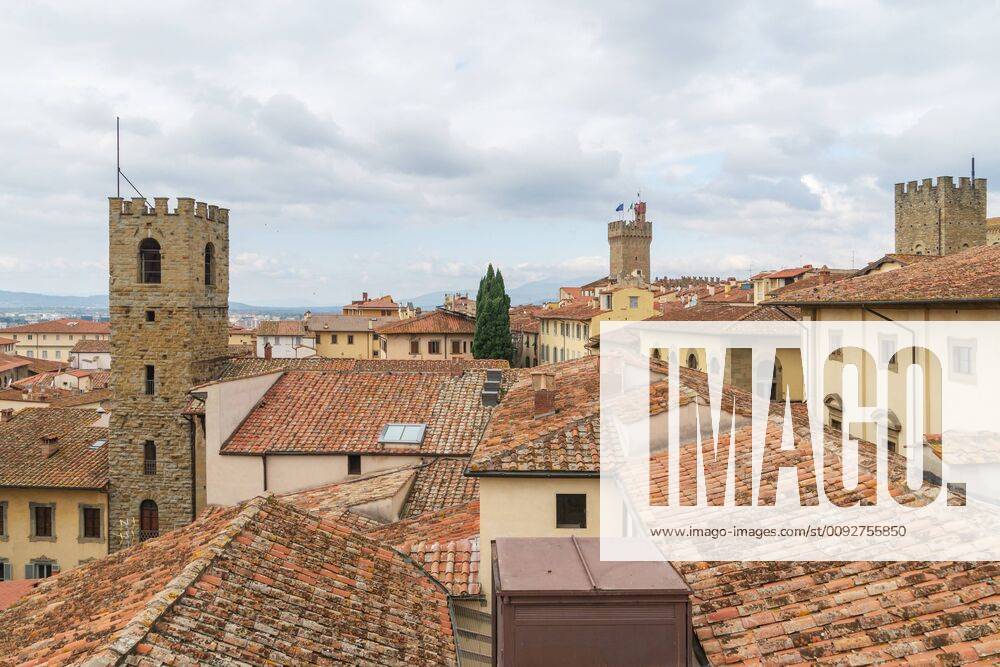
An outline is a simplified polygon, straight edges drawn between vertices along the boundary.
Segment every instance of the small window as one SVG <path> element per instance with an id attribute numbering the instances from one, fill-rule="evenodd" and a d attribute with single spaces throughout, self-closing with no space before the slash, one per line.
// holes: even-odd
<path id="1" fill-rule="evenodd" d="M 361 456 L 357 454 L 350 454 L 348 457 L 348 475 L 361 475 Z"/>
<path id="2" fill-rule="evenodd" d="M 698 370 L 698 360 L 696 354 L 690 353 L 687 358 L 687 368 Z"/>
<path id="3" fill-rule="evenodd" d="M 414 424 L 392 423 L 384 426 L 379 440 L 381 443 L 396 444 L 421 444 L 425 436 L 426 424 Z"/>
<path id="4" fill-rule="evenodd" d="M 215 283 L 215 265 L 214 246 L 212 243 L 208 243 L 205 248 L 204 253 L 204 281 L 206 286 L 213 286 Z"/>
<path id="5" fill-rule="evenodd" d="M 101 539 L 102 535 L 101 520 L 101 508 L 94 506 L 81 506 L 81 538 L 86 539 Z"/>
<path id="6" fill-rule="evenodd" d="M 6 559 L 0 558 L 0 581 L 9 581 L 13 579 L 12 572 L 11 564 Z"/>
<path id="7" fill-rule="evenodd" d="M 353 345 L 354 343 L 354 336 L 350 334 L 347 337 L 347 344 L 349 345 Z"/>
<path id="8" fill-rule="evenodd" d="M 410 354 L 419 354 L 419 340 L 414 339 L 410 341 Z"/>
<path id="9" fill-rule="evenodd" d="M 586 528 L 587 524 L 586 519 L 586 494 L 556 494 L 556 513 L 557 511 L 556 524 L 556 528 Z"/>
<path id="10" fill-rule="evenodd" d="M 150 238 L 146 238 L 139 245 L 139 283 L 158 284 L 161 282 L 161 251 L 159 243 L 154 239 Z"/>
<path id="11" fill-rule="evenodd" d="M 975 371 L 975 351 L 972 342 L 961 341 L 963 342 L 951 342 L 951 372 L 955 374 L 971 376 Z"/>
<path id="12" fill-rule="evenodd" d="M 153 310 L 146 310 L 145 313 L 145 321 L 148 322 L 155 322 L 155 311 Z"/>
<path id="13" fill-rule="evenodd" d="M 830 426 L 833 430 L 838 432 L 842 430 L 842 423 L 839 419 L 831 418 L 830 421 Z"/>
<path id="14" fill-rule="evenodd" d="M 155 367 L 152 365 L 145 365 L 144 380 L 144 393 L 147 395 L 153 395 L 155 392 Z"/>
<path id="15" fill-rule="evenodd" d="M 441 342 L 436 340 L 428 342 L 428 354 L 441 354 Z"/>
<path id="16" fill-rule="evenodd" d="M 31 579 L 40 579 L 50 577 L 59 571 L 58 565 L 51 561 L 43 560 L 39 560 L 26 564 L 26 578 Z"/>
<path id="17" fill-rule="evenodd" d="M 639 297 L 637 296 L 629 296 L 629 309 L 637 309 L 639 304 L 638 305 Z"/>
<path id="18" fill-rule="evenodd" d="M 336 334 L 332 334 L 331 337 L 331 343 L 334 344 L 338 344 L 338 335 Z"/>
<path id="19" fill-rule="evenodd" d="M 879 336 L 879 359 L 880 363 L 886 364 L 889 370 L 897 370 L 896 349 L 897 343 L 895 337 L 883 337 Z"/>
<path id="20" fill-rule="evenodd" d="M 5 502 L 0 502 L 0 538 L 7 538 L 7 510 L 8 504 L 5 500 Z"/>
<path id="21" fill-rule="evenodd" d="M 31 519 L 31 537 L 36 538 L 54 538 L 54 528 L 53 524 L 54 516 L 54 505 L 50 504 L 40 504 L 30 503 Z"/>
<path id="22" fill-rule="evenodd" d="M 140 505 L 140 525 L 138 538 L 142 541 L 160 536 L 159 535 L 158 520 L 158 506 L 153 500 L 144 500 Z"/>
<path id="23" fill-rule="evenodd" d="M 453 340 L 451 343 L 451 350 L 452 354 L 461 354 L 461 341 Z"/>
<path id="24" fill-rule="evenodd" d="M 145 475 L 155 475 L 157 466 L 157 452 L 155 443 L 151 440 L 145 440 L 143 450 L 144 455 L 143 459 Z"/>

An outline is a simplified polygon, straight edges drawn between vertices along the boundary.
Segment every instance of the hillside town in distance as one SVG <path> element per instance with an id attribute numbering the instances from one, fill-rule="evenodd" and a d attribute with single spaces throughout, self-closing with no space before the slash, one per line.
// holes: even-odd
<path id="1" fill-rule="evenodd" d="M 11 308 L 0 339 L 0 664 L 175 665 L 252 664 L 491 665 L 501 652 L 536 651 L 521 664 L 1000 665 L 1000 566 L 995 562 L 642 562 L 602 567 L 595 543 L 601 527 L 599 380 L 601 322 L 618 321 L 1000 320 L 1000 218 L 987 217 L 987 179 L 943 176 L 895 186 L 894 248 L 864 248 L 864 267 L 774 266 L 751 275 L 659 277 L 650 273 L 656 202 L 632 201 L 612 222 L 596 221 L 587 233 L 607 242 L 608 271 L 583 284 L 565 285 L 542 303 L 510 303 L 500 267 L 489 266 L 477 293 L 451 293 L 432 309 L 355 285 L 356 298 L 336 312 L 303 312 L 290 316 L 234 311 L 229 302 L 231 235 L 239 233 L 239 212 L 188 198 L 109 198 L 110 291 L 106 314 L 99 305 L 69 312 Z M 693 400 L 707 401 L 706 360 L 694 353 L 681 357 L 683 392 Z M 772 400 L 802 402 L 802 392 L 775 370 Z M 827 396 L 828 433 L 840 432 L 842 396 Z M 889 414 L 889 443 L 901 443 L 899 419 Z M 665 382 L 664 364 L 652 361 L 652 386 Z M 956 354 L 947 364 L 972 364 L 973 355 Z M 730 391 L 744 397 L 747 387 L 733 376 Z M 941 454 L 928 435 L 925 461 Z"/>

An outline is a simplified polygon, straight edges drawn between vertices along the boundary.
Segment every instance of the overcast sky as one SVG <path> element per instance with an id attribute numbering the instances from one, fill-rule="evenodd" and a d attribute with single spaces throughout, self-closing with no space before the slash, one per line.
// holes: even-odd
<path id="1" fill-rule="evenodd" d="M 337 305 L 364 291 L 407 297 L 430 291 L 474 286 L 488 261 L 501 266 L 510 286 L 549 277 L 599 276 L 607 273 L 606 223 L 641 190 L 654 224 L 653 273 L 743 275 L 760 269 L 808 262 L 848 268 L 892 250 L 892 183 L 946 174 L 968 175 L 970 153 L 977 153 L 977 177 L 1000 178 L 999 4 L 995 3 L 838 2 L 645 2 L 641 3 L 477 2 L 250 3 L 160 2 L 146 9 L 109 3 L 6 3 L 0 27 L 0 147 L 0 289 L 75 294 L 107 291 L 107 198 L 115 190 L 114 117 L 122 116 L 122 168 L 146 196 L 190 196 L 231 209 L 231 298 L 251 303 Z M 990 196 L 990 215 L 998 215 L 998 198 Z"/>

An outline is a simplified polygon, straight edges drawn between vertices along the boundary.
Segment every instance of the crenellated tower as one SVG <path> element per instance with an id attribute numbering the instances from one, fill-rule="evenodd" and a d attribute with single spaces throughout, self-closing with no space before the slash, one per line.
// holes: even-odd
<path id="1" fill-rule="evenodd" d="M 987 211 L 987 179 L 980 178 L 961 177 L 956 186 L 952 176 L 939 176 L 935 184 L 930 177 L 919 183 L 915 181 L 895 184 L 895 249 L 896 253 L 943 255 L 954 253 L 969 247 L 984 245 L 987 241 L 986 219 Z"/>
<path id="2" fill-rule="evenodd" d="M 610 251 L 610 276 L 614 279 L 621 279 L 638 274 L 645 281 L 650 281 L 650 249 L 652 237 L 652 223 L 646 220 L 646 203 L 639 201 L 632 207 L 633 217 L 632 221 L 620 220 L 613 221 L 608 224 L 608 239 Z"/>
<path id="3" fill-rule="evenodd" d="M 111 412 L 109 451 L 111 548 L 116 549 L 136 539 L 144 539 L 190 522 L 198 505 L 192 424 L 185 412 L 191 387 L 212 378 L 228 351 L 229 233 L 228 210 L 186 198 L 178 198 L 176 208 L 170 211 L 167 198 L 155 198 L 151 209 L 143 198 L 110 198 L 109 232 L 110 298 L 113 408 Z M 120 522 L 127 520 L 133 528 L 130 539 L 121 540 Z"/>

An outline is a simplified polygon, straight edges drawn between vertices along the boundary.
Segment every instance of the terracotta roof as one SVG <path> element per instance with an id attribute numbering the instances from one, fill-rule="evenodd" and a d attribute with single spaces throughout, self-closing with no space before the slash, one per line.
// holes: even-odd
<path id="1" fill-rule="evenodd" d="M 538 313 L 545 309 L 538 307 L 529 307 L 520 306 L 516 307 L 512 307 L 509 312 L 511 331 L 519 331 L 527 333 L 539 333 L 539 324 Z"/>
<path id="2" fill-rule="evenodd" d="M 368 299 L 354 300 L 345 308 L 396 308 L 400 305 L 392 299 L 392 295 L 384 295 L 374 299 Z"/>
<path id="3" fill-rule="evenodd" d="M 466 457 L 455 458 L 449 457 L 440 457 L 417 469 L 417 475 L 401 513 L 401 517 L 407 518 L 448 507 L 459 505 L 479 498 L 479 479 L 464 476 L 464 468 L 468 461 Z"/>
<path id="4" fill-rule="evenodd" d="M 0 337 L 0 346 L 14 345 L 18 342 L 14 339 L 10 338 Z"/>
<path id="5" fill-rule="evenodd" d="M 447 588 L 451 596 L 473 596 L 480 595 L 479 500 L 425 514 L 372 531 L 369 536 L 393 546 L 410 557 Z"/>
<path id="6" fill-rule="evenodd" d="M 110 335 L 110 323 L 70 318 L 62 318 L 0 329 L 0 333 L 38 333 L 101 334 Z"/>
<path id="7" fill-rule="evenodd" d="M 540 471 L 597 472 L 599 457 L 597 417 L 599 410 L 599 356 L 587 356 L 580 359 L 543 366 L 555 370 L 555 386 L 554 413 L 534 418 L 534 394 L 529 373 L 520 372 L 516 383 L 509 389 L 498 407 L 482 440 L 472 457 L 469 467 L 471 473 L 491 472 Z"/>
<path id="8" fill-rule="evenodd" d="M 662 314 L 649 318 L 650 321 L 737 321 L 750 313 L 752 307 L 745 304 L 713 303 L 699 302 L 696 306 L 666 309 Z"/>
<path id="9" fill-rule="evenodd" d="M 282 499 L 299 507 L 328 519 L 353 526 L 359 529 L 374 528 L 384 525 L 393 519 L 375 513 L 371 504 L 377 501 L 404 495 L 410 490 L 420 465 L 408 465 L 373 473 L 282 495 Z"/>
<path id="10" fill-rule="evenodd" d="M 77 342 L 70 351 L 72 353 L 106 353 L 110 354 L 111 348 L 109 339 L 95 340 L 97 339 L 85 339 Z"/>
<path id="11" fill-rule="evenodd" d="M 707 295 L 698 299 L 702 303 L 708 302 L 711 303 L 752 303 L 754 299 L 753 289 L 744 289 L 737 287 L 733 288 L 727 293 L 724 286 L 717 286 L 715 295 Z"/>
<path id="12" fill-rule="evenodd" d="M 36 579 L 20 579 L 0 582 L 0 612 L 12 605 L 18 600 L 32 590 L 41 581 Z"/>
<path id="13" fill-rule="evenodd" d="M 40 373 L 58 370 L 69 367 L 68 362 L 47 360 L 43 359 L 26 357 L 19 355 L 13 355 L 21 358 L 28 359 L 31 363 L 31 370 L 35 373 Z"/>
<path id="14" fill-rule="evenodd" d="M 606 276 L 590 282 L 581 286 L 580 285 L 581 289 L 592 289 L 603 286 L 611 284 L 614 282 L 610 276 Z"/>
<path id="15" fill-rule="evenodd" d="M 865 275 L 877 269 L 887 263 L 897 263 L 904 266 L 918 262 L 933 260 L 937 259 L 938 255 L 923 255 L 899 253 L 889 253 L 876 260 L 869 263 L 864 267 L 856 271 L 854 275 Z"/>
<path id="16" fill-rule="evenodd" d="M 560 319 L 586 321 L 590 321 L 592 317 L 601 313 L 602 311 L 598 305 L 589 302 L 587 303 L 574 304 L 555 308 L 548 308 L 541 310 L 537 313 L 537 317 L 541 319 Z"/>
<path id="17" fill-rule="evenodd" d="M 0 372 L 4 372 L 20 368 L 26 368 L 31 366 L 31 359 L 26 358 L 15 355 L 11 355 L 0 353 Z"/>
<path id="18" fill-rule="evenodd" d="M 801 267 L 794 267 L 758 274 L 753 278 L 766 278 L 770 279 L 789 278 L 800 276 L 815 269 L 810 265 L 806 265 Z"/>
<path id="19" fill-rule="evenodd" d="M 29 394 L 17 388 L 0 389 L 0 400 L 11 401 L 22 401 L 32 403 L 45 403 L 51 398 L 39 393 L 33 393 Z"/>
<path id="20" fill-rule="evenodd" d="M 375 328 L 383 324 L 400 321 L 397 317 L 388 316 L 372 318 L 367 316 L 360 316 L 333 314 L 323 314 L 321 315 L 312 315 L 306 323 L 306 328 L 312 332 L 363 332 L 368 331 L 370 322 Z"/>
<path id="21" fill-rule="evenodd" d="M 97 411 L 84 409 L 51 407 L 46 409 L 24 410 L 15 414 L 12 420 L 0 424 L 0 487 L 49 487 L 95 489 L 104 489 L 108 482 L 107 428 L 91 426 L 100 418 Z M 43 437 L 57 436 L 58 450 L 49 457 L 43 450 Z M 102 446 L 94 447 L 101 440 L 106 441 Z"/>
<path id="22" fill-rule="evenodd" d="M 96 658 L 102 664 L 297 664 L 366 663 L 384 665 L 421 664 L 456 664 L 455 646 L 445 590 L 400 553 L 335 522 L 313 515 L 272 497 L 261 496 L 238 508 L 214 509 L 184 528 L 53 577 L 0 615 L 0 652 L 11 662 L 48 662 L 62 664 Z"/>
<path id="23" fill-rule="evenodd" d="M 259 323 L 256 332 L 257 336 L 307 336 L 304 324 L 302 320 L 266 320 Z"/>
<path id="24" fill-rule="evenodd" d="M 106 388 L 96 389 L 91 391 L 53 399 L 49 404 L 53 407 L 75 407 L 97 403 L 104 403 L 110 401 L 113 397 L 112 389 Z"/>
<path id="25" fill-rule="evenodd" d="M 482 405 L 480 394 L 486 375 L 485 371 L 466 371 L 458 374 L 393 372 L 376 373 L 314 372 L 289 371 L 279 378 L 222 447 L 223 454 L 328 453 L 355 453 L 460 455 L 471 453 L 493 409 Z M 383 427 L 390 423 L 427 424 L 422 444 L 409 446 L 380 444 L 379 439 Z"/>
<path id="26" fill-rule="evenodd" d="M 473 334 L 475 330 L 475 322 L 474 318 L 458 313 L 439 309 L 431 312 L 400 320 L 395 320 L 389 323 L 380 325 L 377 330 L 382 335 L 408 334 Z"/>
<path id="27" fill-rule="evenodd" d="M 739 318 L 740 321 L 788 321 L 801 320 L 801 312 L 799 308 L 792 306 L 780 306 L 782 307 L 761 304 L 751 310 L 742 317 Z"/>
<path id="28" fill-rule="evenodd" d="M 281 371 L 391 372 L 447 373 L 452 374 L 475 369 L 506 369 L 510 368 L 508 360 L 468 359 L 429 360 L 401 359 L 401 360 L 328 358 L 315 357 L 306 359 L 278 359 L 240 358 L 231 359 L 223 369 L 218 380 L 223 381 Z"/>
<path id="29" fill-rule="evenodd" d="M 906 303 L 922 303 L 987 302 L 1000 300 L 1000 246 L 980 246 L 925 262 L 914 263 L 889 272 L 879 272 L 845 279 L 832 284 L 797 290 L 774 300 L 774 303 L 796 305 L 849 305 L 867 303 L 889 304 Z"/>
<path id="30" fill-rule="evenodd" d="M 799 280 L 768 292 L 766 296 L 766 300 L 774 300 L 783 296 L 802 289 L 819 286 L 826 284 L 830 284 L 853 276 L 856 272 L 843 270 L 835 271 L 828 270 L 825 275 L 820 273 L 809 275 Z"/>

